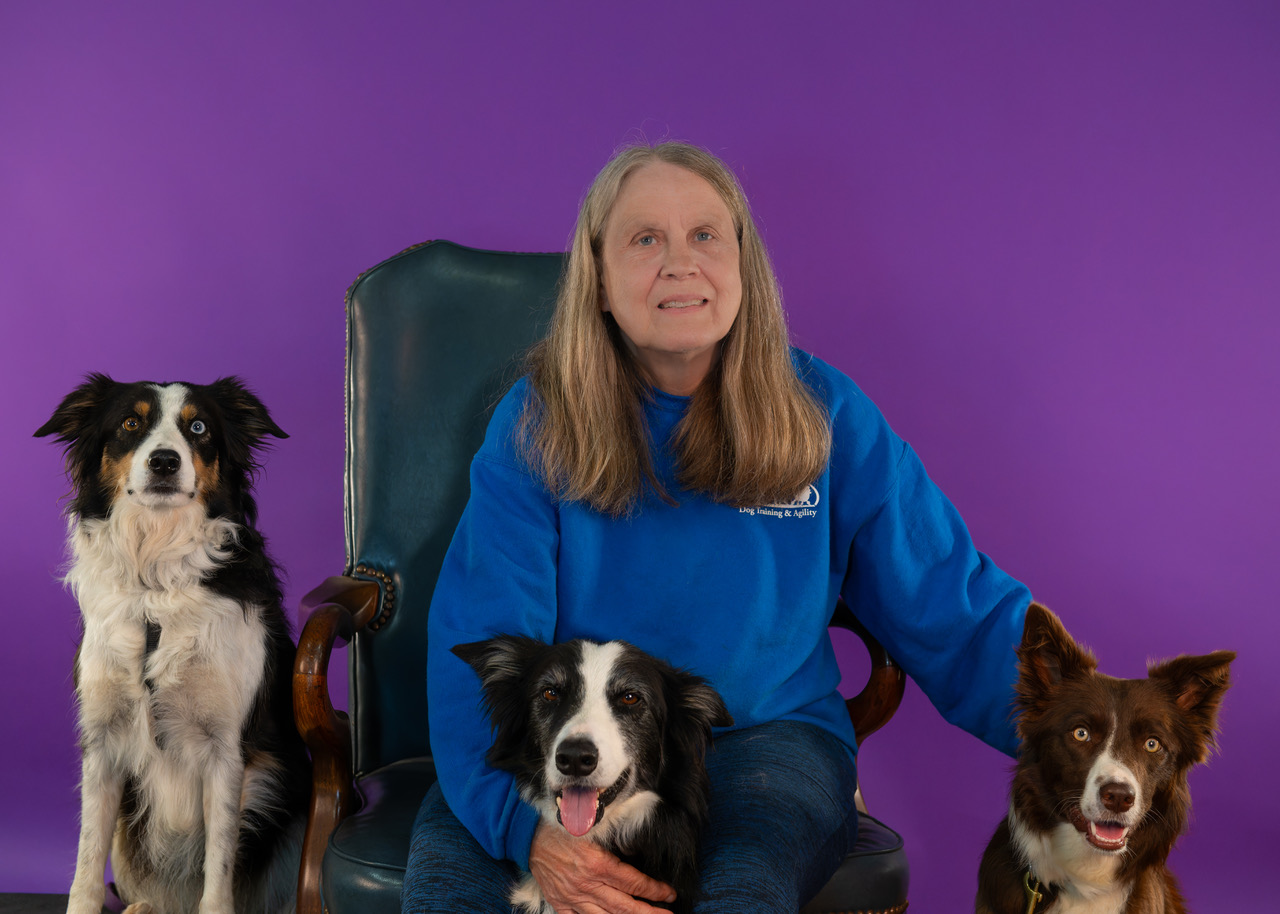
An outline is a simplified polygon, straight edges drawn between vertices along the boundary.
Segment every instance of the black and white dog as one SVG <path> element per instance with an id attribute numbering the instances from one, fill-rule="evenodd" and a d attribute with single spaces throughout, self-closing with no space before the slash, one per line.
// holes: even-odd
<path id="1" fill-rule="evenodd" d="M 71 564 L 66 578 L 81 607 L 83 636 L 74 662 L 82 759 L 80 840 L 68 912 L 98 914 L 104 900 L 103 870 L 110 847 L 116 887 L 130 914 L 292 912 L 310 777 L 306 751 L 292 722 L 290 678 L 294 651 L 276 572 L 255 526 L 256 506 L 250 491 L 257 449 L 266 436 L 285 437 L 258 398 L 233 377 L 209 385 L 122 383 L 94 374 L 66 397 L 36 436 L 56 435 L 66 446 L 66 465 L 72 488 L 68 509 Z"/>
<path id="2" fill-rule="evenodd" d="M 551 646 L 529 638 L 501 636 L 452 648 L 481 678 L 486 706 L 496 731 L 487 759 L 493 767 L 513 773 L 524 800 L 576 838 L 593 841 L 677 892 L 674 911 L 691 911 L 698 892 L 697 837 L 707 818 L 709 783 L 704 760 L 714 726 L 731 726 L 732 719 L 718 693 L 700 677 L 677 669 L 624 642 L 597 643 L 580 639 Z M 534 914 L 552 914 L 531 875 L 512 892 L 512 904 Z"/>

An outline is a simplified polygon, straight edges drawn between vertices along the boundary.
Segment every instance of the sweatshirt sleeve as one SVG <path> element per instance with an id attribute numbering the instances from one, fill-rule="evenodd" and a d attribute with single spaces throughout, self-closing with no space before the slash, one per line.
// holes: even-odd
<path id="1" fill-rule="evenodd" d="M 945 719 L 1007 754 L 1014 755 L 1018 744 L 1012 718 L 1013 686 L 1017 679 L 1016 646 L 1020 643 L 1030 591 L 978 551 L 958 511 L 927 474 L 914 450 L 894 434 L 874 405 L 857 390 L 836 416 L 832 476 L 841 476 L 849 559 L 841 593 L 862 621 L 920 687 Z"/>
<path id="2" fill-rule="evenodd" d="M 487 766 L 484 757 L 493 739 L 489 720 L 482 710 L 480 679 L 466 663 L 451 653 L 451 647 L 504 633 L 525 635 L 548 641 L 554 634 L 556 603 L 557 514 L 548 494 L 515 460 L 509 442 L 517 398 L 512 391 L 494 416 L 485 443 L 471 466 L 471 495 L 444 561 L 432 601 L 428 624 L 427 690 L 431 745 L 441 787 L 450 808 L 492 857 L 512 860 L 527 869 L 530 846 L 537 823 L 537 813 L 520 799 L 512 775 Z"/>

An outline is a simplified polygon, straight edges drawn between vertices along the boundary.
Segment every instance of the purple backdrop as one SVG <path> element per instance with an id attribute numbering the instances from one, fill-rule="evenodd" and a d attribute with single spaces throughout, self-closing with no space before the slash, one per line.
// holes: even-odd
<path id="1" fill-rule="evenodd" d="M 1198 814 L 1174 861 L 1195 909 L 1246 909 L 1272 896 L 1259 878 L 1274 866 L 1280 805 L 1263 785 L 1280 747 L 1277 666 L 1255 646 L 1277 641 L 1277 399 L 1280 395 L 1280 8 L 1270 2 L 1112 4 L 753 2 L 729 4 L 651 3 L 632 13 L 605 4 L 369 3 L 8 3 L 0 17 L 0 273 L 4 278 L 4 570 L 11 585 L 0 675 L 14 739 L 1 757 L 0 891 L 66 891 L 74 863 L 77 771 L 69 670 L 77 634 L 76 609 L 57 581 L 64 531 L 58 500 L 65 488 L 55 447 L 30 435 L 84 372 L 199 381 L 243 373 L 292 437 L 275 448 L 260 484 L 263 526 L 288 573 L 289 602 L 342 565 L 343 291 L 361 269 L 428 237 L 523 251 L 562 249 L 586 184 L 617 144 L 636 136 L 685 138 L 712 148 L 740 171 L 778 267 L 797 340 L 857 378 L 964 513 L 980 546 L 1032 587 L 1118 675 L 1141 675 L 1147 658 L 1228 647 L 1241 652 L 1224 712 L 1221 755 L 1191 778 Z M 1004 806 L 1007 760 L 942 721 L 912 687 L 894 725 L 865 747 L 861 773 L 871 808 L 905 832 L 912 863 L 914 908 L 956 912 L 970 905 L 977 859 Z"/>

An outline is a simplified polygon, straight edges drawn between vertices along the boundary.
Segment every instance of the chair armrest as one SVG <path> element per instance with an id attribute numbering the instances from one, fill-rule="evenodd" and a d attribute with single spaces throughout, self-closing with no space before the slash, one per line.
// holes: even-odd
<path id="1" fill-rule="evenodd" d="M 300 635 L 294 667 L 293 704 L 296 725 L 312 757 L 312 793 L 299 868 L 297 914 L 323 914 L 320 889 L 321 866 L 330 835 L 345 816 L 352 812 L 355 804 L 350 727 L 346 714 L 333 708 L 329 693 L 328 668 L 333 647 L 339 639 L 345 643 L 376 616 L 379 594 L 377 583 L 335 575 L 302 598 L 299 615 L 307 618 Z"/>
<path id="2" fill-rule="evenodd" d="M 853 631 L 864 643 L 871 659 L 871 668 L 867 683 L 858 694 L 846 700 L 846 705 L 859 745 L 869 736 L 887 723 L 899 706 L 905 690 L 905 674 L 880 644 L 861 623 L 843 600 L 838 600 L 830 625 Z"/>

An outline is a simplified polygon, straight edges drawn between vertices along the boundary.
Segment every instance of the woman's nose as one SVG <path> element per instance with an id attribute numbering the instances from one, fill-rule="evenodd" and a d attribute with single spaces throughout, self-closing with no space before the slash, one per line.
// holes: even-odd
<path id="1" fill-rule="evenodd" d="M 697 272 L 697 264 L 691 246 L 688 241 L 678 240 L 668 244 L 663 264 L 663 275 L 675 277 L 683 277 Z"/>

